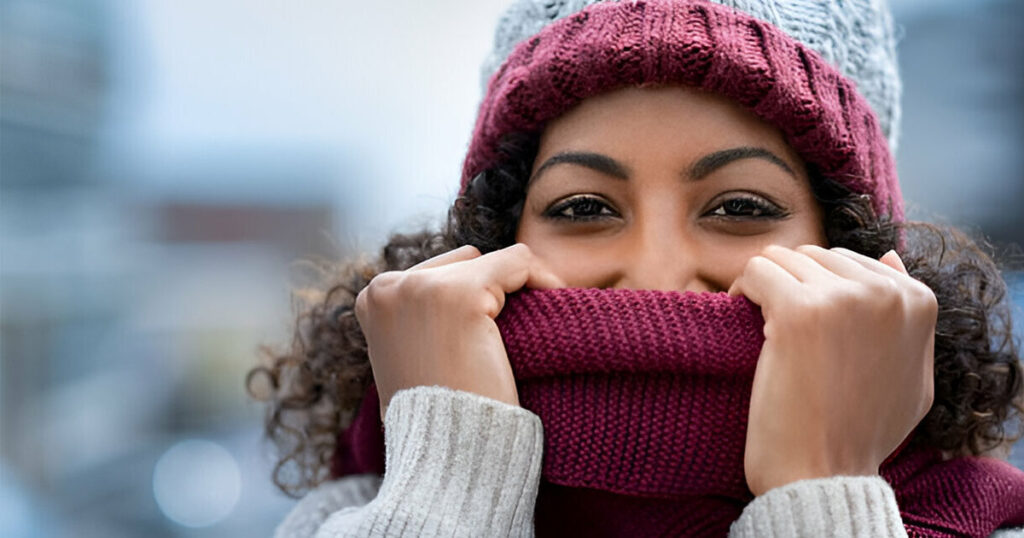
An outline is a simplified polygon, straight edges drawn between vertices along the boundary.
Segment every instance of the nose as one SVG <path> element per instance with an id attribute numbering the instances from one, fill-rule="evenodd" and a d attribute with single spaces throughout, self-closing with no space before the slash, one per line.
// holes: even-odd
<path id="1" fill-rule="evenodd" d="M 632 238 L 630 248 L 624 250 L 628 253 L 619 260 L 620 267 L 619 278 L 612 287 L 632 289 L 649 289 L 667 291 L 686 291 L 701 292 L 718 291 L 704 273 L 709 260 L 702 259 L 700 246 L 694 241 L 689 240 L 678 233 L 667 233 L 663 231 L 651 231 Z"/>

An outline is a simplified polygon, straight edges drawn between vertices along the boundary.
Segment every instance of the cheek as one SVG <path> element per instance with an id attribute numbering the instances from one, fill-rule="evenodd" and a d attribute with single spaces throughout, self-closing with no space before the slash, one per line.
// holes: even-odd
<path id="1" fill-rule="evenodd" d="M 759 236 L 732 238 L 714 237 L 704 242 L 704 254 L 715 263 L 703 264 L 707 277 L 716 282 L 724 289 L 728 289 L 743 272 L 748 261 L 762 252 L 765 247 L 772 245 L 794 248 L 801 245 L 812 244 L 828 248 L 821 223 L 815 214 L 790 222 L 771 233 Z"/>
<path id="2" fill-rule="evenodd" d="M 808 198 L 805 202 L 805 208 L 800 214 L 797 221 L 786 228 L 787 233 L 785 239 L 787 243 L 783 245 L 792 248 L 802 245 L 811 244 L 827 248 L 829 247 L 824 228 L 824 214 L 817 202 L 808 193 Z"/>
<path id="3" fill-rule="evenodd" d="M 714 284 L 714 288 L 720 290 L 728 290 L 738 277 L 742 274 L 749 259 L 758 254 L 766 246 L 773 241 L 745 241 L 743 242 L 718 242 L 706 244 L 702 254 L 703 259 L 701 265 L 703 277 Z"/>
<path id="4" fill-rule="evenodd" d="M 579 236 L 552 234 L 547 226 L 524 217 L 517 231 L 516 240 L 529 246 L 533 254 L 549 269 L 564 281 L 568 287 L 605 287 L 608 274 L 614 272 L 613 263 L 618 255 L 613 245 L 608 242 L 593 238 L 584 239 Z"/>
<path id="5" fill-rule="evenodd" d="M 829 248 L 828 242 L 825 233 L 822 215 L 820 209 L 815 207 L 805 213 L 802 219 L 797 225 L 787 228 L 786 233 L 780 240 L 780 245 L 790 248 L 794 248 L 798 246 L 811 244 L 826 248 Z"/>

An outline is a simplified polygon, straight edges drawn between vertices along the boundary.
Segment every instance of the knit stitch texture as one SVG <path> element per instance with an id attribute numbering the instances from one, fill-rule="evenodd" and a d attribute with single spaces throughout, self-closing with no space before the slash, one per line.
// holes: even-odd
<path id="1" fill-rule="evenodd" d="M 896 155 L 901 115 L 900 101 L 902 90 L 896 52 L 896 33 L 887 0 L 712 0 L 717 3 L 737 9 L 779 28 L 796 40 L 814 50 L 856 84 L 857 89 L 871 105 L 889 142 L 890 150 Z M 488 82 L 516 45 L 541 31 L 548 24 L 571 15 L 594 3 L 620 0 L 515 0 L 498 20 L 492 51 L 481 66 L 481 86 L 486 91 Z"/>
<path id="2" fill-rule="evenodd" d="M 745 298 L 716 294 L 614 289 L 530 290 L 511 295 L 497 320 L 517 382 L 521 405 L 539 416 L 544 426 L 544 457 L 535 517 L 538 535 L 558 534 L 550 529 L 603 529 L 605 535 L 662 535 L 682 532 L 695 536 L 723 536 L 753 498 L 743 479 L 743 455 L 750 391 L 762 340 L 763 322 L 758 309 Z M 882 464 L 881 475 L 893 488 L 909 536 L 988 536 L 999 527 L 1024 524 L 1024 473 L 1005 462 L 989 458 L 958 458 L 944 462 L 938 451 L 912 445 Z M 378 416 L 376 400 L 363 402 L 368 421 Z"/>
<path id="3" fill-rule="evenodd" d="M 499 144 L 509 133 L 535 133 L 584 99 L 620 87 L 650 85 L 684 85 L 726 96 L 781 130 L 785 138 L 811 168 L 858 193 L 870 195 L 876 212 L 903 220 L 903 202 L 887 141 L 871 108 L 852 83 L 813 50 L 800 43 L 775 26 L 728 7 L 702 0 L 640 0 L 592 4 L 579 12 L 549 24 L 535 36 L 520 43 L 492 77 L 481 105 L 463 169 L 461 190 L 465 190 L 473 177 L 500 162 Z"/>

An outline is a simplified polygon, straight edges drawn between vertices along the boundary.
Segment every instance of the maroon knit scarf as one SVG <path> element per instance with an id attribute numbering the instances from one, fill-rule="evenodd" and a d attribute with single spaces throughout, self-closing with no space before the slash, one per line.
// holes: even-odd
<path id="1" fill-rule="evenodd" d="M 540 416 L 544 426 L 544 458 L 535 521 L 537 536 L 724 536 L 752 497 L 743 475 L 743 455 L 750 390 L 763 338 L 760 310 L 746 299 L 719 294 L 606 289 L 565 289 L 522 292 L 509 297 L 498 323 L 516 377 L 521 405 Z M 939 452 L 911 444 L 884 463 L 880 474 L 893 486 L 909 536 L 987 536 L 999 527 L 1024 525 L 1024 473 L 1005 462 L 989 458 L 959 458 L 943 461 Z M 336 476 L 365 472 L 383 472 L 384 458 L 376 392 L 371 390 L 353 425 L 340 436 L 332 473 Z"/>

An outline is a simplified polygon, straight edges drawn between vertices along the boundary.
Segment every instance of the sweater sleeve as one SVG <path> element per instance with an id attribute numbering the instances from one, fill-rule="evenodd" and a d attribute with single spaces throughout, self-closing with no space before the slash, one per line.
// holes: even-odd
<path id="1" fill-rule="evenodd" d="M 534 507 L 540 477 L 543 434 L 539 417 L 524 409 L 471 393 L 439 387 L 416 387 L 396 392 L 388 408 L 385 419 L 386 472 L 376 497 L 363 506 L 349 506 L 333 511 L 316 530 L 315 538 L 333 538 L 355 536 L 532 536 Z"/>
<path id="2" fill-rule="evenodd" d="M 363 506 L 372 500 L 377 494 L 382 477 L 372 474 L 365 474 L 345 477 L 323 483 L 308 493 L 296 504 L 277 528 L 273 538 L 309 538 L 315 535 L 316 531 L 332 513 L 344 508 Z"/>
<path id="3" fill-rule="evenodd" d="M 879 476 L 839 476 L 826 478 L 803 480 L 775 488 L 756 498 L 746 506 L 738 520 L 731 525 L 730 538 L 767 537 L 808 537 L 827 536 L 857 538 L 880 537 L 906 537 L 907 533 L 902 522 L 894 493 L 890 485 Z"/>
<path id="4" fill-rule="evenodd" d="M 418 387 L 397 392 L 389 407 L 386 421 L 387 470 L 384 478 L 364 474 L 324 483 L 301 500 L 278 528 L 274 538 L 331 538 L 350 536 L 533 536 L 533 509 L 539 484 L 543 434 L 539 418 L 527 410 L 473 394 L 440 387 Z M 773 489 L 751 502 L 730 530 L 730 537 L 834 536 L 863 537 L 906 536 L 891 487 L 881 477 L 835 477 L 800 481 Z M 1020 528 L 993 533 L 993 538 L 1024 536 Z"/>

